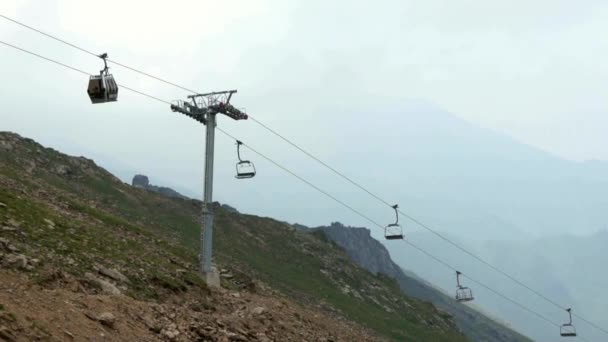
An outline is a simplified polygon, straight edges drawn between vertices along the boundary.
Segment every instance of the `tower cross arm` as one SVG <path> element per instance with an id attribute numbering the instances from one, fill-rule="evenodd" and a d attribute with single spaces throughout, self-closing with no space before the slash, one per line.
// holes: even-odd
<path id="1" fill-rule="evenodd" d="M 209 110 L 206 108 L 200 108 L 187 102 L 182 101 L 178 101 L 177 104 L 171 104 L 170 108 L 174 112 L 178 112 L 190 117 L 197 121 L 202 123 L 206 125 L 207 121 L 206 115 L 208 114 Z"/>
<path id="2" fill-rule="evenodd" d="M 235 120 L 246 120 L 248 119 L 248 115 L 242 111 L 230 104 L 218 103 L 220 104 L 213 105 L 209 107 L 212 110 L 217 113 L 220 113 L 225 115 Z"/>

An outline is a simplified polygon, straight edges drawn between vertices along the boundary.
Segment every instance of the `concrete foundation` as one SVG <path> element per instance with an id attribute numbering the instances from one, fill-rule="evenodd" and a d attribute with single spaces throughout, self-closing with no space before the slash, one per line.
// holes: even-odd
<path id="1" fill-rule="evenodd" d="M 208 287 L 211 288 L 217 289 L 221 288 L 220 279 L 220 275 L 217 269 L 213 268 L 211 272 L 207 272 L 202 275 L 203 279 Z"/>

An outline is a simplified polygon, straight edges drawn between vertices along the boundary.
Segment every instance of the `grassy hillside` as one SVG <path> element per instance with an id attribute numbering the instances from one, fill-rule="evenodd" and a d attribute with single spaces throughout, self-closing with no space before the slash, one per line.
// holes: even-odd
<path id="1" fill-rule="evenodd" d="M 200 202 L 166 197 L 127 185 L 85 158 L 69 157 L 11 133 L 0 133 L 0 202 L 5 205 L 0 209 L 0 222 L 10 223 L 12 235 L 18 230 L 23 237 L 12 239 L 29 259 L 26 263 L 32 275 L 40 284 L 57 282 L 57 269 L 81 280 L 91 291 L 104 287 L 90 273 L 102 264 L 118 270 L 129 280 L 115 283 L 120 291 L 137 300 L 163 301 L 176 296 L 205 296 L 208 291 L 196 273 L 195 267 L 199 236 Z M 351 320 L 390 339 L 401 341 L 465 341 L 465 337 L 457 330 L 450 316 L 427 303 L 401 295 L 397 282 L 386 277 L 372 274 L 352 263 L 344 252 L 331 243 L 300 231 L 272 219 L 240 214 L 215 205 L 217 227 L 214 239 L 216 262 L 223 271 L 223 286 L 233 289 L 268 292 L 291 298 L 320 312 Z M 41 256 L 38 261 L 32 256 Z"/>

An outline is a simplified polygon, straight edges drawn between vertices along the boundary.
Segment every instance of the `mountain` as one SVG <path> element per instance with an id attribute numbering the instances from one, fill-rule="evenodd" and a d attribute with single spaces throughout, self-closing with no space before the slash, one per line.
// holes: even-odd
<path id="1" fill-rule="evenodd" d="M 170 197 L 126 184 L 85 157 L 70 157 L 12 133 L 0 133 L 0 340 L 74 340 L 267 341 L 311 340 L 318 341 L 466 341 L 450 315 L 428 303 L 402 294 L 396 281 L 385 275 L 372 273 L 353 263 L 344 251 L 331 242 L 272 219 L 239 213 L 218 203 L 214 205 L 215 219 L 214 254 L 224 290 L 207 289 L 196 272 L 201 202 L 194 200 Z"/>
<path id="2" fill-rule="evenodd" d="M 343 248 L 352 260 L 364 268 L 373 273 L 386 275 L 397 280 L 400 287 L 405 294 L 423 300 L 431 302 L 440 309 L 445 311 L 452 315 L 457 325 L 471 341 L 484 341 L 503 342 L 532 341 L 507 327 L 485 316 L 480 312 L 463 304 L 457 302 L 451 297 L 431 286 L 412 274 L 408 275 L 392 260 L 388 251 L 380 242 L 371 237 L 369 229 L 363 228 L 347 227 L 335 221 L 329 226 L 319 227 L 311 229 L 312 232 L 322 232 L 327 238 Z"/>

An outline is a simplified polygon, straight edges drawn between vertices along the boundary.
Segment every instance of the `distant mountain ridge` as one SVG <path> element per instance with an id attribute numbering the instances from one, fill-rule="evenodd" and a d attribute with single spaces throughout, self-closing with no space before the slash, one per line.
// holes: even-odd
<path id="1" fill-rule="evenodd" d="M 457 325 L 470 340 L 475 341 L 509 342 L 522 341 L 532 341 L 526 337 L 487 317 L 483 314 L 454 300 L 449 296 L 427 284 L 419 279 L 406 274 L 392 259 L 387 249 L 370 235 L 370 231 L 366 228 L 348 227 L 338 222 L 333 222 L 330 226 L 311 228 L 310 232 L 314 233 L 321 232 L 324 236 L 344 249 L 351 259 L 362 267 L 373 273 L 383 274 L 395 279 L 404 293 L 413 297 L 430 302 L 453 316 Z M 297 225 L 301 229 L 303 225 Z"/>

